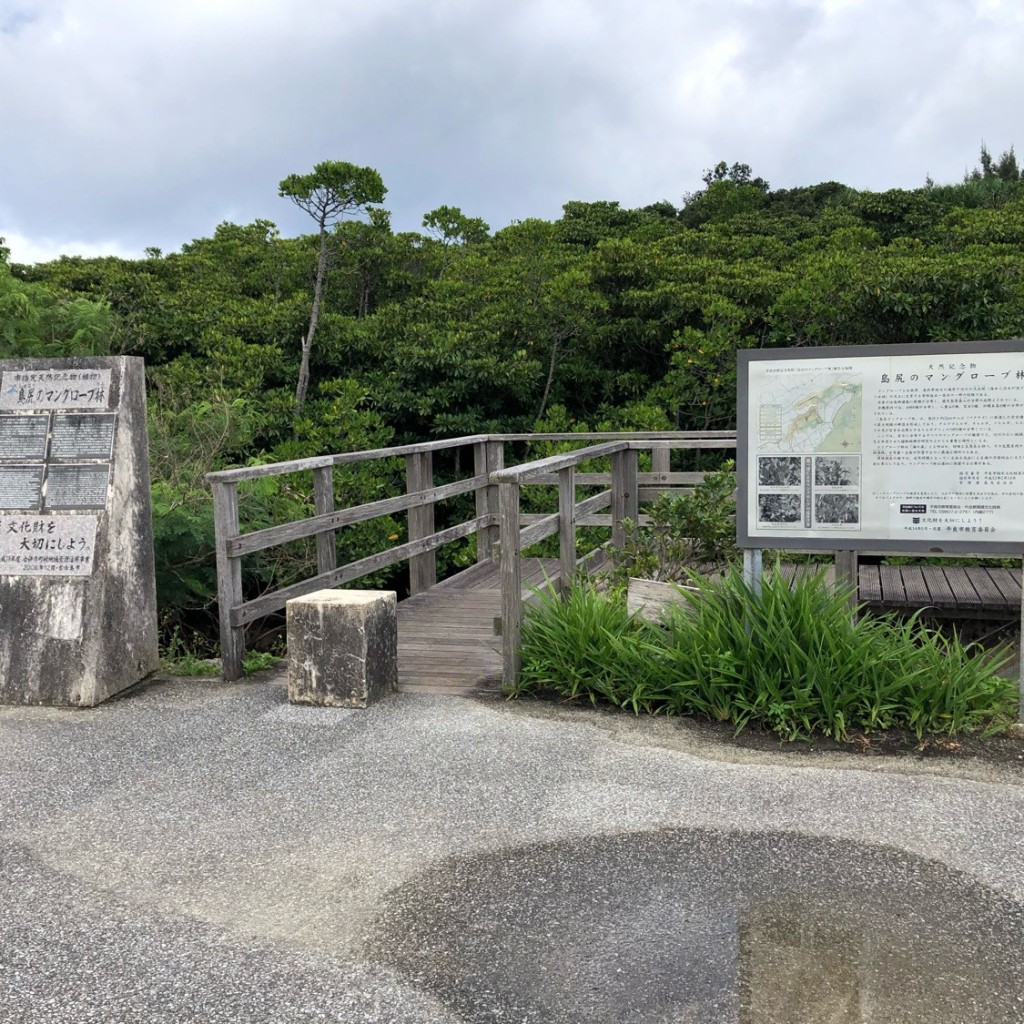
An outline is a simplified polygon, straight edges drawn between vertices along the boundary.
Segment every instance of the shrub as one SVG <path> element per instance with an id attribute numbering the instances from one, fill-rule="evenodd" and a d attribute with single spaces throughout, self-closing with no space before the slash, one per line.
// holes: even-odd
<path id="1" fill-rule="evenodd" d="M 688 582 L 693 572 L 706 572 L 711 568 L 734 560 L 737 553 L 735 538 L 735 481 L 734 463 L 730 459 L 719 469 L 706 475 L 703 481 L 687 493 L 680 495 L 663 494 L 648 508 L 649 522 L 645 527 L 625 520 L 626 537 L 612 574 L 617 583 L 624 584 L 627 577 L 632 576 L 665 581 Z"/>
<path id="2" fill-rule="evenodd" d="M 758 595 L 735 569 L 718 582 L 695 577 L 698 593 L 683 593 L 683 603 L 669 611 L 660 626 L 629 615 L 622 600 L 579 584 L 564 603 L 543 593 L 527 614 L 522 643 L 523 673 L 513 696 L 545 687 L 567 698 L 583 697 L 640 712 L 699 715 L 734 723 L 738 732 L 752 724 L 769 728 L 786 740 L 806 739 L 818 733 L 846 740 L 851 732 L 903 727 L 920 735 L 968 731 L 1013 710 L 1017 688 L 997 673 L 1006 656 L 979 658 L 975 648 L 925 629 L 915 618 L 901 624 L 890 618 L 851 617 L 848 594 L 828 588 L 822 575 L 803 578 L 791 586 L 779 573 L 767 573 Z"/>

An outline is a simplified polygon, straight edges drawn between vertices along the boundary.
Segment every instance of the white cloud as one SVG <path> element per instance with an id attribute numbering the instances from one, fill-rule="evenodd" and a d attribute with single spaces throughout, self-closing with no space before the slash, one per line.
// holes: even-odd
<path id="1" fill-rule="evenodd" d="M 974 161 L 982 138 L 997 152 L 1013 143 L 1024 80 L 1024 5 L 1004 0 L 699 0 L 675 5 L 656 0 L 380 0 L 373 5 L 344 0 L 180 0 L 175 4 L 143 4 L 121 0 L 0 0 L 0 88 L 7 99 L 0 163 L 0 232 L 66 247 L 111 245 L 136 254 L 149 244 L 173 249 L 226 219 L 270 218 L 287 231 L 308 230 L 301 216 L 275 194 L 279 179 L 328 158 L 376 166 L 384 176 L 397 229 L 416 228 L 425 211 L 446 202 L 501 227 L 515 217 L 554 216 L 569 199 L 616 199 L 630 206 L 665 198 L 678 203 L 716 160 L 745 161 L 779 188 L 833 179 L 868 188 L 919 185 L 927 172 L 937 180 L 957 180 Z"/>
<path id="2" fill-rule="evenodd" d="M 114 240 L 79 240 L 64 237 L 58 238 L 39 236 L 28 238 L 20 234 L 11 232 L 3 236 L 3 245 L 10 250 L 10 261 L 14 263 L 31 264 L 51 261 L 62 255 L 101 256 L 117 256 L 125 258 L 139 258 L 144 254 L 140 251 L 130 251 Z"/>

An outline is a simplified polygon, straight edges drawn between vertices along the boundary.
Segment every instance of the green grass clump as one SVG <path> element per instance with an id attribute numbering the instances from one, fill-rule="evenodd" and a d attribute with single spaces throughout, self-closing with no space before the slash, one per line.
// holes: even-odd
<path id="1" fill-rule="evenodd" d="M 160 671 L 165 674 L 181 677 L 218 677 L 221 673 L 221 668 L 218 660 L 192 648 L 186 643 L 179 630 L 175 629 L 160 653 Z M 280 651 L 276 653 L 263 651 L 247 651 L 243 660 L 243 675 L 248 676 L 274 667 L 282 658 Z"/>
<path id="2" fill-rule="evenodd" d="M 628 615 L 623 601 L 579 584 L 565 602 L 543 594 L 524 622 L 521 681 L 512 696 L 547 688 L 567 698 L 587 698 L 639 712 L 697 715 L 734 723 L 738 731 L 755 724 L 769 728 L 787 740 L 806 739 L 817 733 L 845 740 L 851 732 L 903 727 L 917 734 L 966 732 L 1014 711 L 1016 687 L 998 674 L 1006 655 L 978 657 L 978 649 L 925 629 L 915 618 L 903 623 L 890 618 L 851 617 L 847 594 L 827 587 L 822 575 L 804 578 L 792 586 L 778 574 L 767 574 L 757 595 L 736 570 L 719 581 L 695 580 L 700 593 L 683 595 L 686 602 L 672 609 L 659 626 Z"/>

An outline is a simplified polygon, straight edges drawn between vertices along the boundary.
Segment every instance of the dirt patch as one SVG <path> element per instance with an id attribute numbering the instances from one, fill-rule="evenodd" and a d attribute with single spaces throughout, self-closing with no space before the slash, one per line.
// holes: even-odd
<path id="1" fill-rule="evenodd" d="M 938 758 L 956 759 L 976 758 L 997 763 L 1016 764 L 1024 761 L 1024 739 L 1002 733 L 986 736 L 982 733 L 927 736 L 920 739 L 910 730 L 892 729 L 866 734 L 858 732 L 845 741 L 819 735 L 808 741 L 784 742 L 770 730 L 749 727 L 737 735 L 733 735 L 734 727 L 729 723 L 688 719 L 688 728 L 704 735 L 715 742 L 731 744 L 740 749 L 782 751 L 797 756 L 810 757 L 843 753 L 865 757 Z"/>

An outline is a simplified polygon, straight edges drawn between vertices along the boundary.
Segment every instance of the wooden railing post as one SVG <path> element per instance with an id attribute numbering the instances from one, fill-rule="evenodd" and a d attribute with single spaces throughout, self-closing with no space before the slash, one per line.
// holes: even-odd
<path id="1" fill-rule="evenodd" d="M 621 547 L 625 541 L 625 530 L 621 521 L 626 517 L 636 523 L 638 515 L 637 470 L 638 464 L 637 451 L 633 449 L 626 449 L 612 454 L 612 542 L 614 547 Z"/>
<path id="2" fill-rule="evenodd" d="M 488 475 L 504 467 L 504 443 L 500 441 L 485 441 L 474 444 L 474 476 Z M 498 525 L 479 527 L 477 534 L 477 562 L 493 560 L 497 556 L 499 529 Z M 476 489 L 476 516 L 480 517 L 499 513 L 498 485 L 488 483 Z"/>
<path id="3" fill-rule="evenodd" d="M 410 581 L 410 594 L 416 594 L 427 590 L 437 583 L 436 560 L 436 550 L 431 550 L 409 558 Z M 406 455 L 407 493 L 430 489 L 433 485 L 432 452 L 423 452 Z M 424 505 L 410 508 L 408 512 L 408 538 L 410 542 L 427 538 L 435 532 L 433 502 Z"/>
<path id="4" fill-rule="evenodd" d="M 519 648 L 521 639 L 522 617 L 520 527 L 519 522 L 520 486 L 518 482 L 501 482 L 499 486 L 499 521 L 502 610 L 502 648 L 503 660 L 502 679 L 505 686 L 514 686 L 518 681 L 521 663 Z"/>
<path id="5" fill-rule="evenodd" d="M 559 485 L 559 558 L 560 566 L 559 589 L 563 597 L 567 595 L 572 583 L 576 567 L 575 485 L 575 467 L 569 467 L 558 472 Z"/>
<path id="6" fill-rule="evenodd" d="M 314 507 L 317 515 L 328 514 L 335 511 L 333 483 L 333 467 L 327 466 L 313 470 Z M 335 532 L 333 531 L 318 534 L 316 538 L 318 573 L 324 573 L 337 568 Z"/>
<path id="7" fill-rule="evenodd" d="M 667 475 L 671 470 L 671 450 L 666 447 L 654 447 L 652 450 L 652 472 L 658 474 Z"/>
<path id="8" fill-rule="evenodd" d="M 222 665 L 222 674 L 225 680 L 234 680 L 242 677 L 245 648 L 244 628 L 232 626 L 233 611 L 243 603 L 241 559 L 228 556 L 227 543 L 239 535 L 239 518 L 237 485 L 234 481 L 212 483 L 218 588 L 218 608 Z"/>

